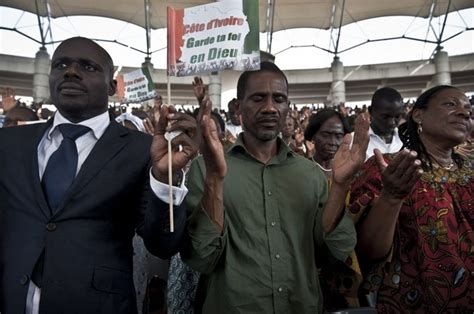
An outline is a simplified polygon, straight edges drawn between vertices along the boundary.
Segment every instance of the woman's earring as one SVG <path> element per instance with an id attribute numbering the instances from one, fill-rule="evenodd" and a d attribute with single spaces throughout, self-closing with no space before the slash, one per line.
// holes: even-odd
<path id="1" fill-rule="evenodd" d="M 421 121 L 420 121 L 418 122 L 417 123 L 417 133 L 420 134 L 421 134 L 423 130 Z"/>

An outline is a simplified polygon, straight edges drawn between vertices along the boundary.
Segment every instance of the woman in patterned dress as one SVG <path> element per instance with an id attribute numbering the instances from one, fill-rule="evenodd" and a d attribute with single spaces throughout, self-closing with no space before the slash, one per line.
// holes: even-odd
<path id="1" fill-rule="evenodd" d="M 474 308 L 474 166 L 469 159 L 456 153 L 454 148 L 462 142 L 470 131 L 472 120 L 472 109 L 468 99 L 462 91 L 451 86 L 437 86 L 426 91 L 417 100 L 400 135 L 405 146 L 397 155 L 383 155 L 379 152 L 366 162 L 351 188 L 350 210 L 357 220 L 359 257 L 362 257 L 366 278 L 363 288 L 377 296 L 377 310 L 382 313 L 472 313 Z"/>

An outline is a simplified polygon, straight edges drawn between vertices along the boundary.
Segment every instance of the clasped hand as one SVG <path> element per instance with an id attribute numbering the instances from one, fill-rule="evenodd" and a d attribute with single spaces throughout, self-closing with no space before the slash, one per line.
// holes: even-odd
<path id="1" fill-rule="evenodd" d="M 168 182 L 168 144 L 164 134 L 167 132 L 180 131 L 182 132 L 171 141 L 172 152 L 172 168 L 173 174 L 184 168 L 188 162 L 196 156 L 199 146 L 199 131 L 197 125 L 196 119 L 189 114 L 177 112 L 173 106 L 162 106 L 160 112 L 160 117 L 156 126 L 151 147 L 152 171 L 155 178 L 162 182 Z"/>

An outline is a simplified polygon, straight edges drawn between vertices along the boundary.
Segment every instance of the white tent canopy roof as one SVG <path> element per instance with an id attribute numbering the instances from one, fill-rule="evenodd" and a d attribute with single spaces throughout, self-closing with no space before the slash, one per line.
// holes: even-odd
<path id="1" fill-rule="evenodd" d="M 260 28 L 261 32 L 267 32 L 267 15 L 269 2 L 274 5 L 274 14 L 273 31 L 295 28 L 314 28 L 327 29 L 371 18 L 397 15 L 408 16 L 416 16 L 426 18 L 431 16 L 436 17 L 454 11 L 474 7 L 474 0 L 359 0 L 260 0 Z M 48 0 L 51 17 L 56 17 L 80 15 L 86 15 L 108 17 L 124 21 L 145 27 L 145 0 Z M 209 3 L 214 1 L 196 0 L 167 1 L 149 0 L 150 10 L 150 27 L 154 29 L 166 27 L 166 7 L 183 8 Z M 48 16 L 44 0 L 1 0 L 1 5 L 34 13 L 38 11 L 41 16 Z M 344 6 L 343 15 L 341 25 L 341 13 Z"/>

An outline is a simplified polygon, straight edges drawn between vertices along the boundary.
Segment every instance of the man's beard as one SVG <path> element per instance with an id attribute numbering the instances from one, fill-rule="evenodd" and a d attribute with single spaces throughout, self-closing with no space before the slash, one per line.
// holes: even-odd
<path id="1" fill-rule="evenodd" d="M 270 141 L 274 139 L 278 136 L 279 132 L 280 131 L 274 130 L 271 130 L 267 131 L 257 131 L 257 138 L 262 141 L 267 142 L 265 141 Z"/>

